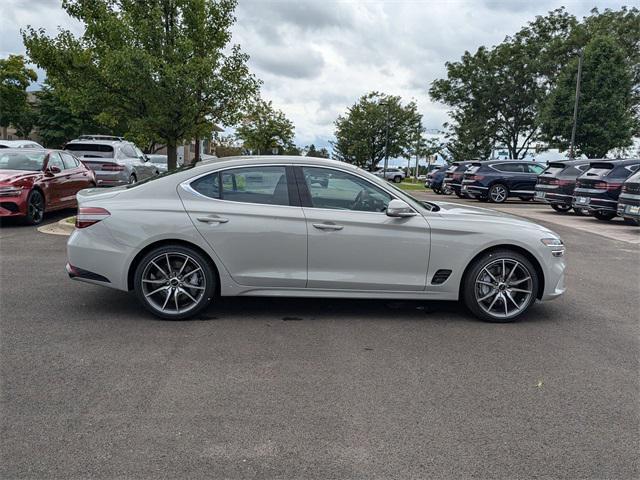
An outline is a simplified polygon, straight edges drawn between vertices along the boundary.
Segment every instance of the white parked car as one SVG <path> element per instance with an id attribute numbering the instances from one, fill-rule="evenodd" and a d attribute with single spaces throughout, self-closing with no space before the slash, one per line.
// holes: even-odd
<path id="1" fill-rule="evenodd" d="M 405 171 L 399 168 L 395 167 L 387 167 L 386 172 L 385 172 L 384 168 L 378 168 L 373 174 L 381 178 L 385 178 L 387 180 L 392 181 L 395 183 L 400 183 L 406 176 Z"/>
<path id="2" fill-rule="evenodd" d="M 15 149 L 15 148 L 38 149 L 44 149 L 44 147 L 38 143 L 31 140 L 0 140 L 0 148 L 11 148 Z"/>
<path id="3" fill-rule="evenodd" d="M 511 321 L 521 316 L 537 299 L 550 300 L 564 293 L 564 246 L 557 234 L 540 225 L 490 210 L 456 204 L 419 202 L 380 178 L 348 164 L 319 158 L 278 156 L 274 157 L 240 157 L 200 163 L 139 184 L 106 190 L 90 189 L 78 193 L 77 228 L 68 241 L 68 272 L 71 278 L 135 293 L 145 307 L 160 318 L 181 319 L 195 315 L 220 296 L 272 296 L 445 300 L 462 300 L 475 315 L 487 321 Z"/>

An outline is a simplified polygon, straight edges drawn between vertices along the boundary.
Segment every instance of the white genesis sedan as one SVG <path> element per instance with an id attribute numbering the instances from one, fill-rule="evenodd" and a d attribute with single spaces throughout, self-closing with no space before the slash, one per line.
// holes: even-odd
<path id="1" fill-rule="evenodd" d="M 68 274 L 74 279 L 126 291 L 133 290 L 144 307 L 157 316 L 168 319 L 184 319 L 195 315 L 220 296 L 326 297 L 463 301 L 470 311 L 483 320 L 501 322 L 514 321 L 538 300 L 550 300 L 564 293 L 564 246 L 557 234 L 537 224 L 486 209 L 449 203 L 420 202 L 386 181 L 349 164 L 308 157 L 262 156 L 230 158 L 201 163 L 133 185 L 109 189 L 82 190 L 78 195 L 77 227 L 68 242 Z"/>

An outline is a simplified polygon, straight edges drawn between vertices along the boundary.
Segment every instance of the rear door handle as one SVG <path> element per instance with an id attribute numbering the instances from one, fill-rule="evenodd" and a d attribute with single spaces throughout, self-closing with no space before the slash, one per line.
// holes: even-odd
<path id="1" fill-rule="evenodd" d="M 314 223 L 313 226 L 314 228 L 322 230 L 327 230 L 336 231 L 341 230 L 345 227 L 341 225 L 322 223 Z"/>
<path id="2" fill-rule="evenodd" d="M 197 217 L 198 222 L 209 223 L 220 223 L 218 224 L 226 223 L 230 220 L 229 219 L 222 217 L 215 217 L 211 216 L 213 217 Z"/>

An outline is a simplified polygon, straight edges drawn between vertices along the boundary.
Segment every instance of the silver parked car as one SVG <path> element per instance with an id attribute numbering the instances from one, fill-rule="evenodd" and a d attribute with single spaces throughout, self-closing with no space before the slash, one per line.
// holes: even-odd
<path id="1" fill-rule="evenodd" d="M 381 178 L 385 178 L 387 180 L 392 181 L 395 183 L 401 183 L 406 176 L 405 171 L 399 168 L 395 167 L 387 167 L 385 174 L 384 168 L 378 168 L 373 174 Z"/>
<path id="2" fill-rule="evenodd" d="M 274 157 L 236 157 L 184 167 L 147 183 L 107 190 L 89 189 L 78 193 L 77 228 L 68 240 L 68 272 L 71 278 L 135 293 L 145 307 L 160 318 L 179 319 L 194 316 L 219 296 L 277 296 L 442 300 L 461 300 L 481 319 L 500 322 L 518 319 L 537 299 L 550 300 L 564 293 L 564 246 L 558 235 L 543 226 L 487 209 L 448 203 L 419 202 L 380 178 L 348 164 L 319 158 L 278 156 Z"/>
<path id="3" fill-rule="evenodd" d="M 87 135 L 71 141 L 66 144 L 64 149 L 71 151 L 89 168 L 94 171 L 98 186 L 117 186 L 131 184 L 159 175 L 160 171 L 156 165 L 152 163 L 144 153 L 132 143 L 118 137 L 99 135 Z"/>
<path id="4" fill-rule="evenodd" d="M 35 149 L 44 149 L 44 147 L 38 143 L 30 140 L 0 140 L 0 149 L 5 148 L 10 148 L 14 149 L 18 148 Z"/>

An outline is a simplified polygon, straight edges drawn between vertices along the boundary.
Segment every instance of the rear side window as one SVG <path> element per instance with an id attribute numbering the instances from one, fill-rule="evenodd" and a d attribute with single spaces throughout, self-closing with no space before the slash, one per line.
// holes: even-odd
<path id="1" fill-rule="evenodd" d="M 557 175 L 564 170 L 564 167 L 553 167 L 551 166 L 546 168 L 543 173 L 546 176 L 553 176 Z"/>
<path id="2" fill-rule="evenodd" d="M 493 165 L 493 168 L 497 170 L 502 172 L 517 173 L 524 173 L 524 167 L 522 164 L 510 163 L 508 164 L 499 164 Z"/>
<path id="3" fill-rule="evenodd" d="M 543 172 L 544 168 L 543 166 L 535 164 L 527 164 L 526 166 L 528 170 L 528 173 L 532 173 L 538 175 Z"/>
<path id="4" fill-rule="evenodd" d="M 470 166 L 465 172 L 465 173 L 470 174 L 476 173 L 481 167 L 479 166 Z"/>
<path id="5" fill-rule="evenodd" d="M 274 205 L 289 205 L 289 194 L 285 166 L 264 166 L 262 167 L 250 167 L 227 170 L 221 172 L 221 181 L 222 187 L 221 196 L 222 200 L 252 203 Z"/>
<path id="6" fill-rule="evenodd" d="M 607 168 L 590 168 L 586 171 L 585 175 L 589 177 L 596 176 L 600 177 L 608 175 L 612 170 L 613 169 Z"/>
<path id="7" fill-rule="evenodd" d="M 130 145 L 124 144 L 126 145 L 122 145 L 121 150 L 121 154 L 126 158 L 136 158 L 137 156 L 135 149 Z"/>
<path id="8" fill-rule="evenodd" d="M 61 153 L 61 156 L 66 170 L 67 169 L 73 169 L 77 167 L 78 166 L 77 162 L 74 157 L 70 155 L 65 153 Z"/>
<path id="9" fill-rule="evenodd" d="M 91 144 L 73 143 L 65 146 L 65 150 L 71 151 L 76 153 L 76 155 L 88 158 L 114 158 L 114 151 L 113 146 L 101 144 Z"/>
<path id="10" fill-rule="evenodd" d="M 218 199 L 220 198 L 219 173 L 215 171 L 215 173 L 201 177 L 190 183 L 192 189 L 201 194 L 208 197 Z"/>

